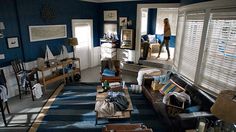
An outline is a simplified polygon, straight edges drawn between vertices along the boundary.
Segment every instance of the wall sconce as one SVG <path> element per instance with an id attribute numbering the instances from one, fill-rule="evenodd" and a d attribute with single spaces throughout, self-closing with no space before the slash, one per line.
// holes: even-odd
<path id="1" fill-rule="evenodd" d="M 5 28 L 4 23 L 2 22 L 0 22 L 0 38 L 3 38 L 4 36 L 3 31 Z"/>

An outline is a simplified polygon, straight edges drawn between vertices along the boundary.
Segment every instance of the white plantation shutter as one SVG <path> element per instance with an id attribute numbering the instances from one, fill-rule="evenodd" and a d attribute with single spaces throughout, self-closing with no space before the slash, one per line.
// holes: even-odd
<path id="1" fill-rule="evenodd" d="M 176 42 L 175 50 L 174 55 L 175 53 L 174 58 L 174 66 L 177 70 L 179 60 L 180 52 L 181 43 L 183 30 L 184 26 L 184 14 L 179 14 L 178 21 L 177 29 Z"/>
<path id="2" fill-rule="evenodd" d="M 216 93 L 218 93 L 222 90 L 229 89 L 236 90 L 236 12 L 216 12 L 210 14 L 211 18 L 210 18 L 206 40 L 205 44 L 205 48 L 204 57 L 201 68 L 201 72 L 202 76 L 199 83 L 202 86 Z"/>
<path id="3" fill-rule="evenodd" d="M 198 57 L 201 40 L 202 33 L 204 22 L 204 17 L 205 13 L 200 13 L 195 12 L 197 13 L 188 13 L 186 16 L 184 31 L 184 34 L 182 42 L 181 51 L 181 55 L 179 59 L 180 60 L 179 65 L 179 72 L 184 76 L 192 81 L 194 81 L 195 74 L 198 60 Z"/>

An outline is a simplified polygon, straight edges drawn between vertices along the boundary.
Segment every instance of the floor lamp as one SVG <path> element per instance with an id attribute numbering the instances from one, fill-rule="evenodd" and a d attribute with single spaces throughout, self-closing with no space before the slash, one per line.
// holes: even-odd
<path id="1" fill-rule="evenodd" d="M 73 59 L 75 59 L 75 48 L 74 48 L 77 44 L 78 46 L 78 43 L 77 38 L 68 38 L 68 42 L 70 46 L 71 45 L 73 48 Z"/>

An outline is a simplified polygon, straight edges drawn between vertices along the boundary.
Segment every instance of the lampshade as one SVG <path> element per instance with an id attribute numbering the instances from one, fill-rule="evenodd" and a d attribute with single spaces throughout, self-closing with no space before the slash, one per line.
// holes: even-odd
<path id="1" fill-rule="evenodd" d="M 68 42 L 71 46 L 75 46 L 79 44 L 78 43 L 77 38 L 68 38 Z"/>
<path id="2" fill-rule="evenodd" d="M 231 123 L 235 123 L 236 121 L 236 111 L 235 113 L 236 107 L 236 91 L 228 90 L 223 90 L 218 96 L 215 103 L 214 104 L 211 108 L 211 110 L 212 114 L 216 116 L 218 118 L 224 121 L 224 122 Z"/>
<path id="3" fill-rule="evenodd" d="M 0 30 L 6 29 L 5 28 L 4 23 L 2 22 L 0 22 Z"/>

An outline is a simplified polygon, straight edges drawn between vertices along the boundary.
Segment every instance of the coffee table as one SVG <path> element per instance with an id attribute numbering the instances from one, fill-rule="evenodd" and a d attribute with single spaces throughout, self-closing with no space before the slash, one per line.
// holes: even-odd
<path id="1" fill-rule="evenodd" d="M 129 104 L 128 108 L 124 111 L 118 111 L 112 116 L 105 116 L 101 114 L 97 111 L 95 109 L 96 115 L 96 120 L 95 125 L 97 125 L 98 118 L 99 119 L 105 119 L 103 118 L 110 119 L 122 119 L 127 118 L 128 120 L 131 116 L 131 112 L 133 111 L 133 107 L 130 96 L 128 90 L 128 89 L 125 85 L 125 88 L 123 88 L 125 95 L 125 96 L 127 99 L 129 103 Z M 106 99 L 104 98 L 106 98 L 108 94 L 107 92 L 106 92 L 101 93 L 97 92 L 102 90 L 102 86 L 98 86 L 96 87 L 97 91 L 96 98 L 96 102 L 98 101 L 102 101 Z"/>

